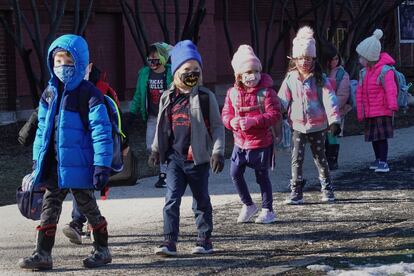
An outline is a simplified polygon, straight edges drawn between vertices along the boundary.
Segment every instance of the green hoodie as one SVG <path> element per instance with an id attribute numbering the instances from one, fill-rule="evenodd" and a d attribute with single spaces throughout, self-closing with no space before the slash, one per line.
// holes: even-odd
<path id="1" fill-rule="evenodd" d="M 136 115 L 140 112 L 142 118 L 145 122 L 148 118 L 147 103 L 147 97 L 148 81 L 151 69 L 148 66 L 144 66 L 138 73 L 138 78 L 136 88 L 132 102 L 130 108 L 130 112 Z M 167 90 L 172 82 L 171 66 L 168 64 L 165 65 L 166 74 Z"/>

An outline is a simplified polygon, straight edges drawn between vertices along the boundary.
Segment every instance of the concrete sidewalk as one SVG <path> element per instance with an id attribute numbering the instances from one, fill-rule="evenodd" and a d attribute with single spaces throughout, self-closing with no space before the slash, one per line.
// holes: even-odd
<path id="1" fill-rule="evenodd" d="M 168 274 L 169 265 L 173 267 L 179 263 L 183 264 L 187 270 L 177 270 L 177 272 L 186 274 L 211 273 L 215 271 L 222 271 L 223 265 L 219 262 L 216 267 L 208 265 L 208 270 L 203 270 L 204 257 L 194 258 L 185 254 L 175 259 L 160 259 L 153 257 L 153 249 L 162 239 L 162 209 L 164 201 L 164 189 L 155 189 L 152 184 L 156 181 L 154 177 L 139 180 L 139 184 L 132 187 L 115 188 L 111 190 L 110 200 L 103 201 L 99 200 L 99 205 L 103 214 L 109 222 L 110 244 L 114 257 L 114 264 L 100 270 L 88 271 L 81 268 L 81 259 L 90 252 L 90 246 L 77 246 L 70 244 L 61 232 L 62 226 L 70 220 L 71 202 L 67 200 L 64 204 L 53 254 L 55 271 L 70 275 L 89 275 L 93 274 L 108 275 L 134 275 L 136 271 L 146 274 Z M 210 190 L 215 216 L 215 237 L 220 236 L 215 244 L 222 253 L 219 258 L 228 258 L 228 262 L 232 262 L 234 255 L 223 253 L 227 250 L 237 255 L 234 248 L 224 248 L 219 245 L 230 241 L 236 232 L 241 231 L 255 241 L 255 231 L 264 231 L 256 228 L 250 229 L 244 225 L 233 225 L 240 206 L 239 200 L 229 176 L 229 164 L 228 159 L 223 173 L 210 176 Z M 26 220 L 19 213 L 16 205 L 0 207 L 1 226 L 0 237 L 0 275 L 14 275 L 25 274 L 16 265 L 18 259 L 30 254 L 34 248 L 36 222 Z M 333 178 L 358 169 L 364 169 L 373 158 L 373 152 L 370 144 L 366 143 L 361 135 L 341 138 L 340 169 L 333 174 Z M 389 145 L 389 158 L 394 159 L 414 152 L 413 134 L 414 128 L 398 129 Z M 189 190 L 183 199 L 181 211 L 183 235 L 181 238 L 184 248 L 191 248 L 194 238 L 195 228 L 191 208 L 192 199 Z M 285 192 L 290 178 L 290 153 L 280 151 L 276 170 L 270 173 L 275 192 Z M 305 160 L 304 175 L 312 184 L 317 185 L 317 172 L 308 149 Z M 247 170 L 246 179 L 257 203 L 260 204 L 258 187 L 252 170 Z M 281 202 L 287 194 L 274 193 L 276 211 L 283 215 Z M 294 232 L 298 229 L 289 229 L 292 225 L 280 225 L 276 224 L 268 228 L 278 232 L 282 227 L 286 233 Z M 315 214 L 329 210 L 329 206 L 316 205 L 309 208 L 314 210 Z M 301 265 L 300 259 L 312 260 L 320 258 L 319 255 L 294 259 L 293 265 Z M 256 247 L 257 253 L 252 249 L 242 258 L 248 261 L 251 255 L 260 254 L 261 249 Z M 337 210 L 348 212 L 346 204 Z M 406 198 L 407 194 L 397 194 L 396 197 Z M 341 223 L 334 226 L 344 227 Z M 312 193 L 312 198 L 318 195 Z"/>

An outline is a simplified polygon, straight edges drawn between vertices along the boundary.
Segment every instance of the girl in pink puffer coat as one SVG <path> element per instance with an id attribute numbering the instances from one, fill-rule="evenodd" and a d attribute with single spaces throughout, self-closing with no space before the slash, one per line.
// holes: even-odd
<path id="1" fill-rule="evenodd" d="M 384 86 L 378 78 L 384 65 L 395 65 L 394 59 L 385 52 L 381 53 L 381 47 L 380 38 L 384 35 L 381 30 L 377 29 L 372 36 L 365 39 L 357 46 L 356 50 L 359 55 L 359 61 L 365 70 L 365 76 L 359 82 L 356 93 L 357 117 L 359 121 L 365 121 L 365 141 L 372 142 L 375 155 L 375 161 L 371 163 L 369 168 L 375 170 L 375 172 L 382 172 L 384 173 L 389 171 L 389 167 L 387 163 L 388 147 L 388 139 L 393 137 L 393 126 L 392 119 L 393 113 L 398 110 L 397 99 L 397 87 L 394 72 L 391 70 L 386 73 L 384 79 Z"/>
<path id="2" fill-rule="evenodd" d="M 262 67 L 260 61 L 254 53 L 253 49 L 247 45 L 241 45 L 233 57 L 232 62 L 236 81 L 234 87 L 228 89 L 222 113 L 222 119 L 225 127 L 234 132 L 234 147 L 231 159 L 230 175 L 243 204 L 237 222 L 242 223 L 249 222 L 258 211 L 258 209 L 252 200 L 244 176 L 245 168 L 249 167 L 255 169 L 256 180 L 260 187 L 262 198 L 262 211 L 254 222 L 266 224 L 274 222 L 276 218 L 273 208 L 272 186 L 269 178 L 268 171 L 272 160 L 273 150 L 272 134 L 269 127 L 281 120 L 280 105 L 275 91 L 271 88 L 273 81 L 269 75 L 261 73 Z M 262 93 L 264 101 L 260 105 L 258 93 Z"/>

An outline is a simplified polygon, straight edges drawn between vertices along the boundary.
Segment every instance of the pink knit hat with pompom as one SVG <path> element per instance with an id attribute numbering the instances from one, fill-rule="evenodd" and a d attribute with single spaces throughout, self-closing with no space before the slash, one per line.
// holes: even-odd
<path id="1" fill-rule="evenodd" d="M 235 73 L 235 74 L 239 74 L 252 70 L 262 71 L 262 66 L 260 61 L 256 55 L 255 55 L 254 51 L 251 46 L 247 45 L 240 45 L 238 49 L 235 53 L 231 62 L 231 64 Z"/>
<path id="2" fill-rule="evenodd" d="M 314 57 L 315 59 L 316 55 L 316 44 L 315 40 L 313 36 L 314 32 L 309 26 L 305 26 L 301 28 L 300 28 L 296 36 L 293 40 L 292 58 L 297 58 L 303 56 Z"/>

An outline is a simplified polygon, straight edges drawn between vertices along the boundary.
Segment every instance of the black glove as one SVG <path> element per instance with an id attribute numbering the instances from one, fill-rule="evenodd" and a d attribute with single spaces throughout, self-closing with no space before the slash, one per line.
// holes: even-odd
<path id="1" fill-rule="evenodd" d="M 213 172 L 214 173 L 219 173 L 223 170 L 224 166 L 224 157 L 220 154 L 213 154 L 210 160 L 210 165 Z"/>
<path id="2" fill-rule="evenodd" d="M 111 169 L 107 167 L 101 166 L 95 166 L 94 174 L 93 179 L 93 183 L 95 190 L 101 190 L 105 187 L 109 180 Z"/>
<path id="3" fill-rule="evenodd" d="M 160 161 L 160 157 L 158 152 L 151 152 L 151 153 L 148 160 L 148 165 L 151 167 L 157 167 L 155 166 L 159 165 Z"/>
<path id="4" fill-rule="evenodd" d="M 335 123 L 334 123 L 330 125 L 329 128 L 332 135 L 337 136 L 341 133 L 341 129 L 339 124 Z"/>

